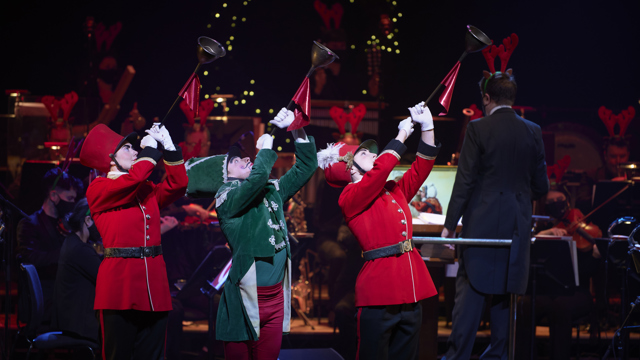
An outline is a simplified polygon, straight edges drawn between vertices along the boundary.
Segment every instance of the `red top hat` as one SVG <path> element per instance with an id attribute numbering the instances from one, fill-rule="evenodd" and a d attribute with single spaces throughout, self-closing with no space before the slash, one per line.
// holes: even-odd
<path id="1" fill-rule="evenodd" d="M 108 173 L 111 167 L 111 156 L 115 154 L 125 143 L 133 141 L 137 139 L 137 133 L 131 133 L 126 138 L 113 131 L 107 126 L 103 124 L 99 124 L 90 131 L 85 140 L 80 155 L 80 160 L 82 164 L 88 167 L 93 168 L 105 173 Z"/>
<path id="2" fill-rule="evenodd" d="M 378 153 L 377 143 L 373 140 L 367 140 L 358 146 L 354 145 L 347 145 L 341 142 L 332 144 L 328 144 L 328 147 L 317 154 L 319 167 L 323 169 L 327 183 L 334 187 L 343 187 L 347 185 L 351 182 L 351 174 L 350 169 L 353 165 L 353 158 L 357 151 L 364 147 L 372 152 Z"/>

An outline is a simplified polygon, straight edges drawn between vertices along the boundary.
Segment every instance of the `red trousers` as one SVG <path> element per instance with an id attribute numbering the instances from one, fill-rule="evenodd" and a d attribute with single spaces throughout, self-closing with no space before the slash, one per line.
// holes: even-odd
<path id="1" fill-rule="evenodd" d="M 277 360 L 280 352 L 283 331 L 284 309 L 284 302 L 282 284 L 279 283 L 275 285 L 262 287 L 257 287 L 260 322 L 260 333 L 258 341 L 228 342 L 224 342 L 225 359 L 230 360 Z"/>

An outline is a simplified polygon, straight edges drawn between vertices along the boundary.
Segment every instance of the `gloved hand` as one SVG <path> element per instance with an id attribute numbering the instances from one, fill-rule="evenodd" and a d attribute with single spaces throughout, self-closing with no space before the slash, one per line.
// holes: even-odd
<path id="1" fill-rule="evenodd" d="M 414 130 L 413 127 L 413 122 L 411 118 L 409 117 L 404 120 L 403 120 L 399 123 L 398 128 L 400 130 L 405 130 L 406 134 L 407 134 L 407 138 L 412 134 Z"/>
<path id="2" fill-rule="evenodd" d="M 140 143 L 140 147 L 143 149 L 148 146 L 153 148 L 157 148 L 157 142 L 154 138 L 149 135 L 147 135 L 143 137 Z"/>
<path id="3" fill-rule="evenodd" d="M 414 122 L 419 123 L 422 131 L 426 131 L 434 129 L 433 118 L 428 108 L 429 107 L 424 106 L 424 101 L 409 109 L 412 118 Z"/>
<path id="4" fill-rule="evenodd" d="M 274 119 L 268 122 L 282 129 L 288 127 L 294 121 L 295 117 L 293 112 L 283 107 L 278 113 Z"/>
<path id="5" fill-rule="evenodd" d="M 258 140 L 256 144 L 256 147 L 258 150 L 263 149 L 272 149 L 273 143 L 273 137 L 269 134 L 263 134 Z"/>
<path id="6" fill-rule="evenodd" d="M 151 129 L 144 131 L 152 137 L 157 141 L 162 144 L 165 150 L 171 151 L 175 151 L 176 149 L 174 145 L 167 129 L 165 126 L 160 126 L 160 123 L 154 123 Z"/>

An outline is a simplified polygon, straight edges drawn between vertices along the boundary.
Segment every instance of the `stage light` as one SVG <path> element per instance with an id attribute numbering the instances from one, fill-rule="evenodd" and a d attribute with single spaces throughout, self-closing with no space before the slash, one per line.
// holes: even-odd
<path id="1" fill-rule="evenodd" d="M 255 110 L 256 114 L 260 114 L 261 112 L 261 110 L 259 109 L 257 109 Z"/>
<path id="2" fill-rule="evenodd" d="M 237 101 L 236 99 L 234 102 L 234 105 L 238 105 L 239 103 L 238 99 Z"/>
<path id="3" fill-rule="evenodd" d="M 252 92 L 251 90 L 249 93 L 250 96 L 253 96 L 254 94 L 253 90 Z"/>
<path id="4" fill-rule="evenodd" d="M 216 102 L 220 103 L 224 101 L 224 98 L 220 97 L 218 97 L 217 99 L 216 97 Z"/>
<path id="5" fill-rule="evenodd" d="M 244 91 L 243 93 L 245 96 L 248 95 L 248 91 Z"/>
<path id="6" fill-rule="evenodd" d="M 375 40 L 376 39 L 375 35 L 372 35 L 371 38 L 373 40 Z"/>
<path id="7" fill-rule="evenodd" d="M 250 80 L 250 84 L 255 84 L 255 80 Z"/>
<path id="8" fill-rule="evenodd" d="M 244 99 L 242 99 L 241 102 L 242 104 L 246 104 L 246 100 Z"/>
<path id="9" fill-rule="evenodd" d="M 204 98 L 207 99 L 209 99 L 209 95 L 207 94 L 205 94 Z"/>
<path id="10" fill-rule="evenodd" d="M 280 146 L 278 146 L 277 150 L 280 151 L 282 151 L 282 147 Z"/>
<path id="11" fill-rule="evenodd" d="M 234 41 L 233 40 L 235 39 L 234 36 L 230 36 L 230 40 Z"/>
<path id="12" fill-rule="evenodd" d="M 203 73 L 204 76 L 207 76 L 208 75 L 208 71 L 205 70 Z"/>
<path id="13" fill-rule="evenodd" d="M 386 48 L 383 44 L 381 47 L 382 50 L 385 50 Z"/>
<path id="14" fill-rule="evenodd" d="M 218 14 L 217 12 L 215 15 L 216 18 L 219 18 L 220 16 L 219 12 Z"/>
<path id="15" fill-rule="evenodd" d="M 396 49 L 396 53 L 399 54 L 400 52 L 400 50 L 398 49 Z"/>
<path id="16" fill-rule="evenodd" d="M 271 114 L 275 111 L 273 109 L 269 109 L 269 113 Z"/>
<path id="17" fill-rule="evenodd" d="M 362 90 L 362 94 L 366 94 L 365 95 L 367 94 L 367 90 Z"/>
<path id="18" fill-rule="evenodd" d="M 355 49 L 355 45 L 351 45 L 351 49 Z"/>
<path id="19" fill-rule="evenodd" d="M 217 86 L 216 89 L 216 91 L 219 91 L 220 90 L 220 86 Z"/>
<path id="20" fill-rule="evenodd" d="M 207 28 L 211 28 L 211 24 L 207 24 Z"/>

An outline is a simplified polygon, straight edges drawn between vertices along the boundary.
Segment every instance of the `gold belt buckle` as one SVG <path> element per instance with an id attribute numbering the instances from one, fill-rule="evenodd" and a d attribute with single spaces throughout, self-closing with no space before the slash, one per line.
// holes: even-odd
<path id="1" fill-rule="evenodd" d="M 409 252 L 413 249 L 412 248 L 411 240 L 406 240 L 402 242 L 402 249 L 403 253 L 408 252 Z"/>

